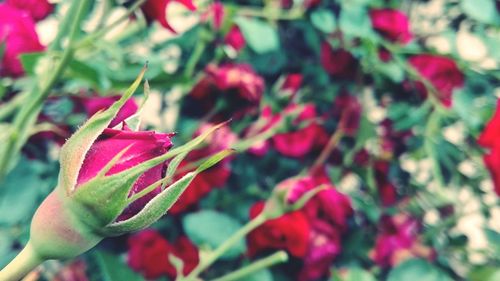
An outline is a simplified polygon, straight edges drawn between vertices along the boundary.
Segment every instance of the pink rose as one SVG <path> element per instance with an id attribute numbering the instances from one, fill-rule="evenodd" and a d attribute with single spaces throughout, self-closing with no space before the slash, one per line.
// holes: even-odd
<path id="1" fill-rule="evenodd" d="M 390 9 L 387 8 L 383 9 L 374 9 L 370 11 L 370 16 L 373 28 L 381 34 L 385 38 L 388 40 L 405 44 L 412 40 L 412 34 L 410 30 L 408 17 L 401 11 L 394 9 Z"/>
<path id="2" fill-rule="evenodd" d="M 452 103 L 452 94 L 454 89 L 461 88 L 464 84 L 464 75 L 459 69 L 456 63 L 451 59 L 446 57 L 427 54 L 421 54 L 410 57 L 408 61 L 412 67 L 416 69 L 422 76 L 430 82 L 437 91 L 437 96 L 446 107 L 450 107 Z M 427 94 L 427 91 L 422 83 L 420 81 L 417 85 L 417 89 L 425 95 Z"/>
<path id="3" fill-rule="evenodd" d="M 377 236 L 374 248 L 369 255 L 375 263 L 382 267 L 392 267 L 402 262 L 407 259 L 415 257 L 426 258 L 430 260 L 435 259 L 435 251 L 431 248 L 424 246 L 419 240 L 420 224 L 416 219 L 404 214 L 399 214 L 391 217 L 387 216 L 382 217 L 380 223 L 380 230 Z"/>
<path id="4" fill-rule="evenodd" d="M 54 6 L 46 0 L 6 0 L 7 4 L 29 13 L 32 18 L 36 21 L 40 21 L 49 15 L 53 10 Z"/>
<path id="5" fill-rule="evenodd" d="M 44 47 L 39 40 L 35 28 L 35 24 L 28 13 L 4 3 L 5 4 L 0 4 L 0 44 L 5 44 L 5 48 L 0 66 L 0 75 L 5 76 L 19 77 L 24 74 L 24 70 L 20 61 L 19 56 L 21 54 L 33 52 L 43 51 Z"/>
<path id="6" fill-rule="evenodd" d="M 483 159 L 491 175 L 494 185 L 495 192 L 500 196 L 500 99 L 497 103 L 496 111 L 492 118 L 486 125 L 483 131 L 479 136 L 478 143 L 489 150 L 484 156 Z"/>
<path id="7" fill-rule="evenodd" d="M 323 42 L 321 46 L 320 60 L 323 67 L 327 73 L 336 78 L 347 79 L 353 79 L 355 75 L 358 66 L 358 62 L 351 53 L 343 49 L 333 49 L 327 42 Z"/>
<path id="8" fill-rule="evenodd" d="M 302 157 L 306 155 L 315 148 L 325 143 L 328 137 L 323 127 L 318 122 L 315 104 L 305 104 L 303 108 L 299 113 L 297 118 L 292 123 L 300 128 L 290 132 L 277 134 L 273 136 L 272 141 L 276 150 L 282 154 L 289 157 Z M 284 114 L 289 114 L 297 109 L 298 105 L 293 104 L 284 110 Z M 303 127 L 299 127 L 301 123 Z"/>
<path id="9" fill-rule="evenodd" d="M 231 46 L 234 50 L 238 52 L 243 49 L 246 45 L 246 41 L 240 29 L 237 25 L 233 25 L 229 31 L 226 35 L 224 39 L 224 43 L 227 45 Z"/>
<path id="10" fill-rule="evenodd" d="M 96 141 L 92 145 L 87 153 L 79 171 L 77 182 L 77 188 L 88 181 L 92 179 L 107 165 L 110 160 L 123 150 L 128 147 L 128 149 L 105 175 L 112 175 L 164 154 L 168 150 L 172 147 L 171 137 L 175 134 L 158 133 L 151 131 L 132 131 L 124 124 L 122 129 L 105 129 Z M 130 195 L 137 193 L 162 178 L 167 163 L 162 163 L 148 170 L 138 178 L 130 192 Z M 158 188 L 139 199 L 128 206 L 118 219 L 118 221 L 126 219 L 138 213 L 146 203 L 150 201 L 155 195 L 159 194 L 161 190 L 160 185 Z"/>

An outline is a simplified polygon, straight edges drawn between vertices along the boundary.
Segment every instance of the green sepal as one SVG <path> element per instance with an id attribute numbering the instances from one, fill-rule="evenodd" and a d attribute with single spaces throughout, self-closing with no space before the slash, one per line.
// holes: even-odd
<path id="1" fill-rule="evenodd" d="M 145 66 L 134 82 L 125 92 L 119 100 L 114 103 L 106 110 L 98 112 L 94 115 L 68 139 L 61 149 L 60 163 L 59 188 L 64 188 L 68 195 L 72 193 L 76 186 L 79 170 L 82 165 L 86 155 L 91 146 L 102 132 L 107 128 L 109 124 L 117 114 L 120 109 L 133 94 L 140 84 L 146 70 Z"/>
<path id="2" fill-rule="evenodd" d="M 179 198 L 195 177 L 195 176 L 216 164 L 233 153 L 234 153 L 234 150 L 227 149 L 229 150 L 224 150 L 212 156 L 198 167 L 195 171 L 188 173 L 157 195 L 150 201 L 149 201 L 139 213 L 132 217 L 126 220 L 109 224 L 103 230 L 103 234 L 107 236 L 114 236 L 124 234 L 124 233 L 137 231 L 147 227 L 163 216 Z"/>

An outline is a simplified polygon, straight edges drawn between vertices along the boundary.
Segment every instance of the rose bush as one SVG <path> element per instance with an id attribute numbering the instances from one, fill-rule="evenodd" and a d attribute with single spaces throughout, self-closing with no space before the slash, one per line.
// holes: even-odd
<path id="1" fill-rule="evenodd" d="M 9 0 L 0 3 L 0 268 L 0 280 L 17 280 L 26 275 L 29 280 L 220 280 L 332 281 L 365 280 L 493 281 L 498 279 L 500 167 L 499 51 L 498 46 L 500 17 L 498 0 L 440 1 L 436 0 L 372 1 L 353 0 L 265 1 L 220 0 L 215 1 L 167 0 L 79 1 Z M 55 260 L 31 271 L 35 266 L 50 258 Z"/>

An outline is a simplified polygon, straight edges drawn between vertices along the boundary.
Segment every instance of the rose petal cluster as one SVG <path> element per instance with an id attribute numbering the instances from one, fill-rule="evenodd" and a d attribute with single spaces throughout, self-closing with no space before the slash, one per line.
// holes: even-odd
<path id="1" fill-rule="evenodd" d="M 410 30 L 409 20 L 406 14 L 399 10 L 395 9 L 383 8 L 385 9 L 373 9 L 369 13 L 373 28 L 378 32 L 385 38 L 390 41 L 405 44 L 411 41 L 413 36 Z"/>
<path id="2" fill-rule="evenodd" d="M 433 249 L 422 244 L 419 238 L 419 234 L 421 229 L 421 225 L 418 220 L 406 214 L 398 214 L 394 216 L 383 216 L 380 221 L 379 228 L 379 232 L 377 235 L 374 248 L 370 254 L 371 259 L 378 265 L 381 267 L 392 267 L 410 258 L 425 258 L 431 260 L 435 258 L 435 253 Z"/>
<path id="3" fill-rule="evenodd" d="M 327 274 L 332 261 L 340 254 L 342 248 L 341 243 L 341 236 L 347 229 L 348 220 L 353 213 L 349 197 L 337 191 L 323 173 L 318 175 L 287 179 L 279 184 L 275 189 L 287 191 L 286 201 L 293 204 L 308 192 L 322 185 L 326 188 L 320 191 L 313 197 L 299 210 L 287 213 L 277 218 L 269 220 L 250 233 L 248 237 L 249 254 L 253 256 L 263 251 L 281 249 L 288 251 L 291 255 L 302 260 L 303 265 L 297 274 L 298 280 L 315 280 Z M 258 202 L 251 207 L 250 216 L 255 217 L 263 211 L 264 203 Z"/>
<path id="4" fill-rule="evenodd" d="M 238 118 L 249 112 L 258 105 L 264 92 L 265 84 L 263 78 L 254 72 L 251 66 L 247 64 L 237 64 L 227 63 L 219 66 L 211 64 L 206 67 L 204 76 L 193 88 L 190 93 L 190 97 L 193 98 L 195 110 L 205 113 L 213 109 L 220 100 L 229 105 L 232 111 L 221 113 L 224 118 L 233 117 Z"/>
<path id="5" fill-rule="evenodd" d="M 320 56 L 320 60 L 323 67 L 326 72 L 335 78 L 344 79 L 352 79 L 355 77 L 358 66 L 358 62 L 356 58 L 348 51 L 339 47 L 335 49 L 328 43 L 324 41 L 321 45 Z"/>
<path id="6" fill-rule="evenodd" d="M 28 12 L 32 19 L 37 22 L 45 18 L 52 13 L 53 9 L 54 9 L 54 5 L 47 0 L 6 0 L 6 3 L 21 10 Z"/>
<path id="7" fill-rule="evenodd" d="M 40 42 L 35 29 L 35 22 L 29 13 L 7 3 L 0 3 L 0 45 L 6 44 L 5 45 L 0 65 L 0 75 L 3 76 L 18 77 L 24 74 L 24 70 L 19 57 L 22 54 L 43 51 L 45 48 Z"/>
<path id="8" fill-rule="evenodd" d="M 275 149 L 282 154 L 289 157 L 294 157 L 298 158 L 303 157 L 308 154 L 316 148 L 322 147 L 327 142 L 328 136 L 324 128 L 320 124 L 320 119 L 316 110 L 316 106 L 311 103 L 301 104 L 303 105 L 292 104 L 285 108 L 281 117 L 282 118 L 286 118 L 285 116 L 290 115 L 298 111 L 297 117 L 293 120 L 292 124 L 297 129 L 294 129 L 285 133 L 278 133 L 272 137 L 272 142 Z"/>
<path id="9" fill-rule="evenodd" d="M 479 137 L 478 142 L 481 146 L 488 149 L 486 153 L 483 157 L 484 162 L 490 173 L 494 185 L 494 189 L 497 195 L 500 196 L 500 101 L 497 101 L 496 111 L 490 121 L 486 125 Z"/>
<path id="10" fill-rule="evenodd" d="M 408 60 L 409 64 L 425 79 L 426 79 L 430 82 L 437 92 L 437 97 L 445 107 L 450 107 L 452 103 L 452 95 L 454 90 L 463 87 L 464 83 L 464 75 L 458 67 L 455 61 L 447 57 L 437 55 L 425 54 L 413 55 Z M 428 94 L 426 89 L 422 82 L 417 82 L 416 87 L 419 92 L 425 95 Z"/>
<path id="11" fill-rule="evenodd" d="M 168 5 L 174 2 L 179 3 L 191 11 L 195 11 L 196 7 L 192 0 L 147 0 L 141 7 L 142 10 L 145 16 L 148 21 L 156 21 L 162 25 L 165 28 L 173 33 L 177 33 L 173 28 L 168 21 L 167 16 L 167 11 Z"/>
<path id="12" fill-rule="evenodd" d="M 169 259 L 169 255 L 172 255 L 183 261 L 183 274 L 186 275 L 194 269 L 199 262 L 199 252 L 196 246 L 185 236 L 181 236 L 172 244 L 162 236 L 158 231 L 151 229 L 146 229 L 128 238 L 128 263 L 131 268 L 141 274 L 148 279 L 156 279 L 165 276 L 175 278 L 177 274 L 176 269 Z"/>

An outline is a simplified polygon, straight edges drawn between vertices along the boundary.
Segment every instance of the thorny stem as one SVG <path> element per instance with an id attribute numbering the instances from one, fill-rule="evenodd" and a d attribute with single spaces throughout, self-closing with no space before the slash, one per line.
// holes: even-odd
<path id="1" fill-rule="evenodd" d="M 331 136 L 327 144 L 321 152 L 317 159 L 315 161 L 310 170 L 312 174 L 319 168 L 323 165 L 330 155 L 342 137 L 343 136 L 343 132 L 341 129 L 337 129 Z"/>

